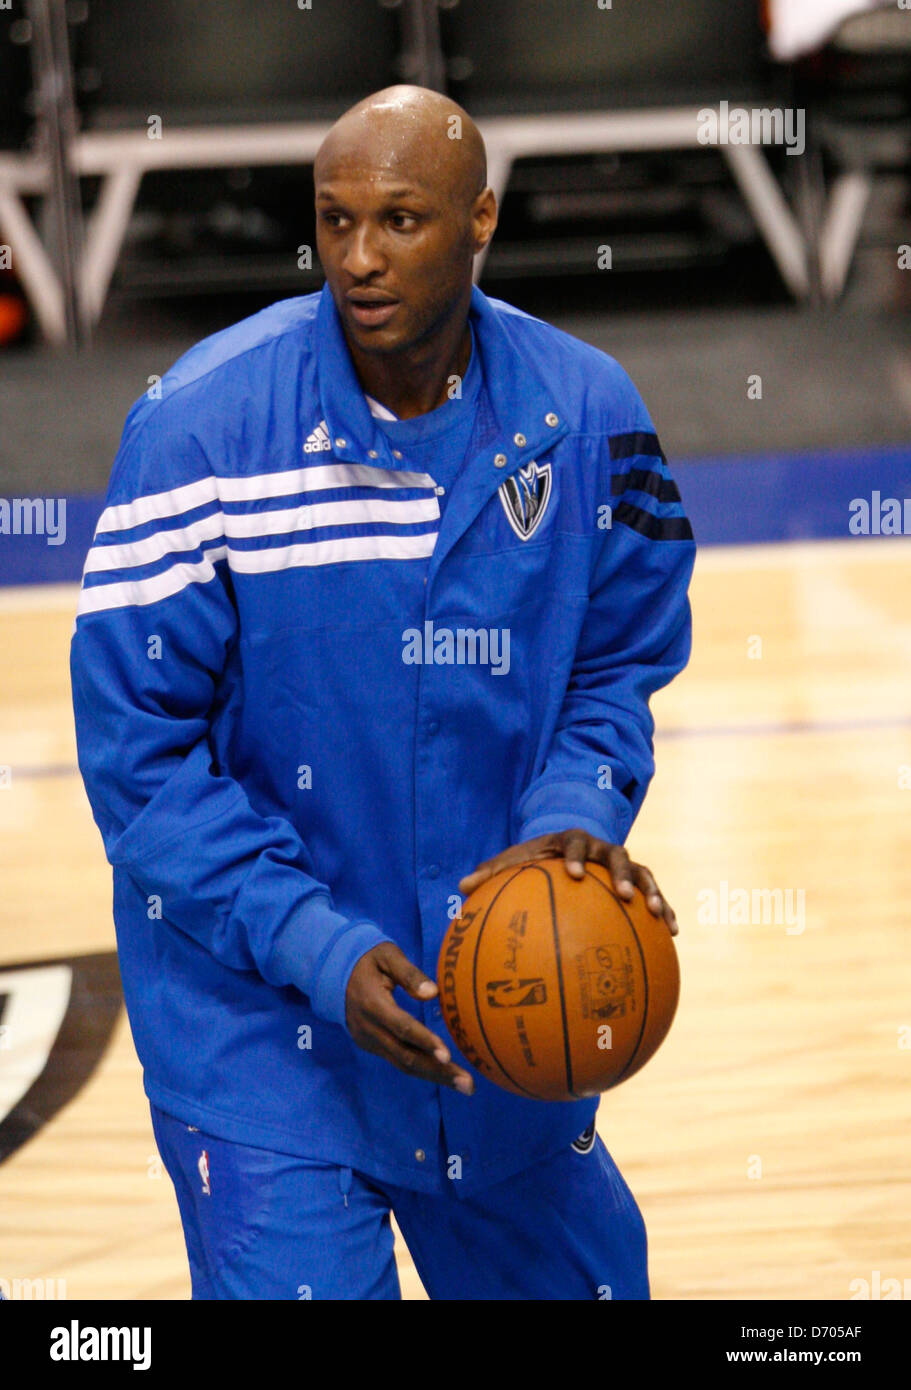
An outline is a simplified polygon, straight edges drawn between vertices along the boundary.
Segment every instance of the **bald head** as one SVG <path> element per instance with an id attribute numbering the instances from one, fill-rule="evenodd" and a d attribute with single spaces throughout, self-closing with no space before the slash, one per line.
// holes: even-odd
<path id="1" fill-rule="evenodd" d="M 341 172 L 348 175 L 358 169 L 369 177 L 401 180 L 429 193 L 452 209 L 467 212 L 487 184 L 486 153 L 482 136 L 468 113 L 450 98 L 430 89 L 409 85 L 396 85 L 370 95 L 346 111 L 332 127 L 317 155 L 314 174 L 317 186 Z"/>

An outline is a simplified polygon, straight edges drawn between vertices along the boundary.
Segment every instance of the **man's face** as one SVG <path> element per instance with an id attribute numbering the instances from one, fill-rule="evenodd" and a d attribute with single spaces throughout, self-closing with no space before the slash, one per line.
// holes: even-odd
<path id="1" fill-rule="evenodd" d="M 317 250 L 349 341 L 365 352 L 392 354 L 407 351 L 433 335 L 470 293 L 474 247 L 471 211 L 419 173 L 404 175 L 397 164 L 350 153 L 330 159 L 319 169 L 316 184 Z"/>

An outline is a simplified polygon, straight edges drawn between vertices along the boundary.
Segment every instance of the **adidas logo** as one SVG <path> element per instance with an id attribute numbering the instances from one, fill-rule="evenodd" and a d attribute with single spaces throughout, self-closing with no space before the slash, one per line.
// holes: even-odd
<path id="1" fill-rule="evenodd" d="M 324 419 L 307 438 L 303 446 L 303 452 L 311 453 L 331 450 L 332 446 L 329 436 L 326 422 Z"/>

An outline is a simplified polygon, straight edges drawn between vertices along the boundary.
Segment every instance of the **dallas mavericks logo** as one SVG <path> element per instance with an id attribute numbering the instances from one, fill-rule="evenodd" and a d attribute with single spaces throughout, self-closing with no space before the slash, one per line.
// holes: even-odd
<path id="1" fill-rule="evenodd" d="M 521 540 L 526 541 L 532 536 L 542 520 L 548 504 L 552 487 L 552 472 L 550 462 L 542 467 L 533 460 L 512 477 L 508 478 L 499 489 L 499 495 L 511 527 Z"/>

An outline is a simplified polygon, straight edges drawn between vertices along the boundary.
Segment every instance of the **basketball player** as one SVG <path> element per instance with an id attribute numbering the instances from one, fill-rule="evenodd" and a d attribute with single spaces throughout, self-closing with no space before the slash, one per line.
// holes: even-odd
<path id="1" fill-rule="evenodd" d="M 445 1036 L 433 978 L 442 938 L 464 895 L 500 866 L 533 856 L 560 856 L 575 876 L 588 858 L 605 863 L 623 897 L 637 884 L 673 933 L 675 918 L 650 873 L 621 847 L 654 772 L 649 700 L 689 659 L 692 536 L 644 403 L 614 359 L 472 287 L 472 260 L 494 234 L 497 213 L 479 133 L 462 108 L 423 88 L 391 87 L 349 110 L 329 132 L 315 165 L 319 255 L 328 280 L 322 292 L 281 302 L 195 346 L 130 413 L 84 577 L 71 660 L 80 767 L 114 873 L 114 909 L 125 997 L 160 1151 L 176 1189 L 196 1299 L 399 1298 L 389 1214 L 393 1211 L 432 1299 L 647 1299 L 645 1226 L 633 1197 L 594 1129 L 595 1099 L 554 1105 L 510 1095 L 474 1073 Z"/>

